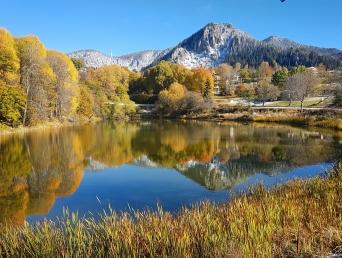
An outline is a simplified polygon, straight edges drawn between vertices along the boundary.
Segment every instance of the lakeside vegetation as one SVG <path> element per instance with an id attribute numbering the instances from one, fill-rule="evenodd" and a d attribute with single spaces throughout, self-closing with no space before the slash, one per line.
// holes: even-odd
<path id="1" fill-rule="evenodd" d="M 298 179 L 269 189 L 260 184 L 250 187 L 249 192 L 233 196 L 231 200 L 220 204 L 211 203 L 204 201 L 189 208 L 182 208 L 175 215 L 164 211 L 159 204 L 157 211 L 146 210 L 117 213 L 110 206 L 104 209 L 98 221 L 93 218 L 79 218 L 77 214 L 69 214 L 68 209 L 64 210 L 64 216 L 55 222 L 45 220 L 34 224 L 26 224 L 20 227 L 3 225 L 0 230 L 0 256 L 5 257 L 231 257 L 306 257 L 325 256 L 342 251 L 342 162 L 340 159 L 332 170 L 321 176 L 302 180 Z"/>
<path id="2" fill-rule="evenodd" d="M 274 108 L 265 108 L 241 107 L 234 107 L 226 105 L 222 105 L 214 112 L 210 112 L 188 116 L 189 119 L 196 119 L 218 121 L 222 121 L 226 120 L 246 122 L 259 122 L 266 123 L 270 122 L 288 124 L 299 126 L 310 126 L 328 128 L 338 130 L 342 130 L 342 110 L 335 109 L 323 109 L 313 110 L 307 109 L 302 111 L 298 109 Z"/>

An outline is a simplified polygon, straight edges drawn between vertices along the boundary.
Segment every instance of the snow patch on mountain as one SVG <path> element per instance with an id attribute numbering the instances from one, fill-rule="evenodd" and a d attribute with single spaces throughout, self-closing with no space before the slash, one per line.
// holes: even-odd
<path id="1" fill-rule="evenodd" d="M 235 28 L 232 24 L 226 23 L 221 24 L 213 23 L 209 23 L 208 25 L 183 41 L 170 52 L 166 60 L 179 64 L 181 64 L 188 68 L 207 67 L 207 68 L 216 67 L 225 61 L 228 52 L 231 46 L 232 40 L 235 38 L 243 38 L 252 39 L 248 34 Z"/>
<path id="2" fill-rule="evenodd" d="M 272 44 L 282 48 L 291 48 L 308 47 L 304 45 L 293 41 L 286 38 L 284 38 L 276 36 L 270 36 L 262 41 L 262 42 Z"/>
<path id="3" fill-rule="evenodd" d="M 230 42 L 231 41 L 227 41 L 226 44 L 222 45 L 217 50 L 211 47 L 207 47 L 209 48 L 203 52 L 199 53 L 193 51 L 189 51 L 181 47 L 176 49 L 173 54 L 171 60 L 176 63 L 184 66 L 189 69 L 200 67 L 215 67 L 224 62 L 225 56 L 229 46 Z"/>
<path id="4" fill-rule="evenodd" d="M 127 67 L 131 70 L 141 71 L 145 67 L 150 65 L 157 59 L 161 56 L 163 56 L 168 53 L 170 49 L 164 50 L 148 50 L 125 55 L 118 57 L 114 57 L 106 55 L 98 51 L 94 50 L 82 50 L 73 52 L 66 54 L 71 58 L 78 58 L 84 60 L 85 66 L 88 67 L 98 68 L 104 65 L 110 65 L 114 64 L 123 67 Z"/>

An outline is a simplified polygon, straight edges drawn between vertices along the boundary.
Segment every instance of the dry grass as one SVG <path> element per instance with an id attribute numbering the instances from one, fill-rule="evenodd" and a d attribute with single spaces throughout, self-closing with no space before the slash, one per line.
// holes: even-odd
<path id="1" fill-rule="evenodd" d="M 240 121 L 267 122 L 271 122 L 282 123 L 305 126 L 314 126 L 327 128 L 341 130 L 342 128 L 342 110 L 327 109 L 313 110 L 308 109 L 303 111 L 295 109 L 265 108 L 260 109 L 258 108 L 236 107 L 224 105 L 226 106 L 222 106 L 213 113 L 209 114 L 204 114 L 200 117 L 196 117 L 196 119 L 203 119 L 217 121 L 231 120 Z"/>
<path id="2" fill-rule="evenodd" d="M 308 257 L 327 256 L 342 246 L 342 162 L 338 162 L 332 171 L 325 176 L 304 180 L 295 180 L 287 184 L 268 189 L 259 184 L 250 188 L 250 192 L 235 196 L 228 202 L 219 205 L 204 201 L 189 208 L 183 208 L 176 215 L 163 211 L 161 207 L 156 211 L 134 211 L 119 214 L 109 207 L 109 211 L 102 214 L 100 220 L 81 218 L 65 209 L 63 218 L 58 222 L 45 221 L 35 224 L 26 224 L 21 227 L 2 226 L 0 230 L 0 257 L 7 257 Z"/>
<path id="3" fill-rule="evenodd" d="M 303 111 L 291 110 L 260 110 L 256 112 L 249 116 L 250 120 L 256 122 L 272 122 L 285 123 L 297 125 L 313 126 L 322 127 L 340 130 L 342 129 L 342 113 L 337 111 L 321 110 L 316 111 L 308 110 Z"/>

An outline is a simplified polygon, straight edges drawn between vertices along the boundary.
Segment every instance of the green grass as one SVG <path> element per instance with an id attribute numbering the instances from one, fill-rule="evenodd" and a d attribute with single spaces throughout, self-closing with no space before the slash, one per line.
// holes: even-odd
<path id="1" fill-rule="evenodd" d="M 286 184 L 269 189 L 261 185 L 251 187 L 249 193 L 243 193 L 222 204 L 215 204 L 205 201 L 194 205 L 190 208 L 183 208 L 176 215 L 163 211 L 161 207 L 156 211 L 134 211 L 130 213 L 117 213 L 109 207 L 109 211 L 102 214 L 100 220 L 79 218 L 77 214 L 69 214 L 68 210 L 64 210 L 64 215 L 59 222 L 44 221 L 36 224 L 26 224 L 21 227 L 1 226 L 0 231 L 0 257 L 216 257 L 315 257 L 326 256 L 342 247 L 342 161 L 340 161 L 331 172 L 324 176 L 303 180 L 296 179 Z"/>

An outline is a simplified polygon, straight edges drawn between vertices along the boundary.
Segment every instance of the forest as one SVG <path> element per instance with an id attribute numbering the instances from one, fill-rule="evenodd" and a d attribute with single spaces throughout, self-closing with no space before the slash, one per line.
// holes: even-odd
<path id="1" fill-rule="evenodd" d="M 337 58 L 327 55 L 321 55 L 316 52 L 303 48 L 293 48 L 285 49 L 267 44 L 262 44 L 258 45 L 250 44 L 252 45 L 242 47 L 239 43 L 239 39 L 234 39 L 228 52 L 225 62 L 229 63 L 233 63 L 240 62 L 243 66 L 247 64 L 251 67 L 258 67 L 261 62 L 266 62 L 273 63 L 274 61 L 279 65 L 283 67 L 287 67 L 289 69 L 301 65 L 308 67 L 313 67 L 317 66 L 322 62 L 328 69 L 332 70 L 341 67 L 341 61 Z"/>
<path id="2" fill-rule="evenodd" d="M 180 88 L 198 92 L 205 96 L 212 95 L 213 81 L 210 69 L 200 68 L 190 71 L 184 67 L 166 62 L 162 62 L 149 70 L 144 74 L 133 72 L 124 67 L 120 67 L 116 65 L 109 65 L 94 69 L 90 68 L 86 69 L 82 60 L 70 59 L 66 54 L 53 50 L 47 50 L 44 45 L 36 36 L 30 35 L 22 37 L 14 37 L 4 28 L 0 28 L 0 125 L 13 127 L 38 125 L 47 121 L 56 120 L 76 122 L 89 121 L 95 119 L 113 119 L 136 111 L 135 103 L 130 100 L 129 93 L 150 94 L 157 94 L 166 90 L 173 84 L 177 82 L 184 84 Z"/>

